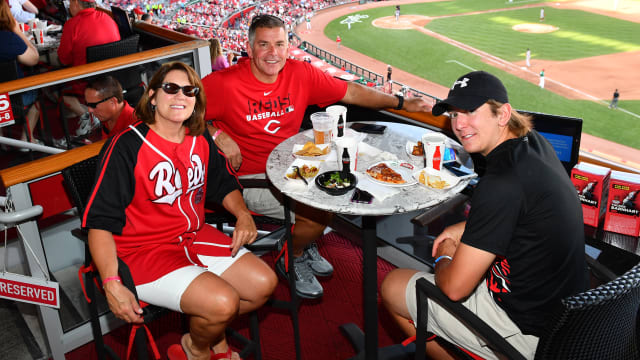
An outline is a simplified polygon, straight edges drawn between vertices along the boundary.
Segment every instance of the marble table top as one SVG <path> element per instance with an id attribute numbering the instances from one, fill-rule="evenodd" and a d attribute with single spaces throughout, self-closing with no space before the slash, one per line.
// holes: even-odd
<path id="1" fill-rule="evenodd" d="M 311 180 L 306 187 L 300 179 L 292 180 L 284 176 L 295 159 L 292 149 L 294 145 L 313 141 L 312 130 L 307 130 L 291 137 L 277 146 L 269 156 L 266 166 L 266 175 L 276 188 L 294 200 L 319 209 L 336 213 L 356 215 L 390 215 L 424 209 L 436 205 L 458 193 L 467 186 L 470 180 L 463 180 L 448 190 L 439 190 L 428 188 L 420 184 L 391 188 L 392 195 L 388 195 L 382 199 L 376 197 L 371 204 L 355 203 L 350 201 L 353 190 L 343 195 L 332 196 L 319 189 Z M 386 122 L 374 122 L 388 127 L 383 135 L 367 134 L 363 141 L 367 145 L 359 147 L 357 168 L 355 172 L 358 177 L 358 187 L 372 181 L 363 173 L 368 167 L 382 160 L 391 160 L 395 157 L 398 162 L 410 163 L 414 165 L 417 172 L 425 164 L 412 162 L 406 150 L 407 141 L 417 142 L 425 132 L 430 132 L 431 130 L 412 125 Z M 341 169 L 342 165 L 337 161 L 342 158 L 337 155 L 336 144 L 332 144 L 332 152 L 326 160 L 320 162 L 319 173 Z M 460 163 L 473 169 L 472 159 L 454 139 L 447 139 L 447 146 L 455 149 Z M 349 129 L 347 135 L 357 134 Z"/>

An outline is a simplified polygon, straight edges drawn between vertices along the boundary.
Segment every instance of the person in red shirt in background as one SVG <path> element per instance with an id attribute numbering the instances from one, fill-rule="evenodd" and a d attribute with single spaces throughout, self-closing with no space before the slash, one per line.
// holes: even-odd
<path id="1" fill-rule="evenodd" d="M 64 25 L 60 44 L 58 51 L 58 56 L 61 64 L 75 66 L 86 64 L 86 48 L 90 46 L 100 45 L 121 40 L 117 25 L 113 19 L 107 13 L 96 10 L 96 3 L 92 1 L 80 0 L 70 0 L 69 6 L 69 10 L 72 16 Z"/>
<path id="2" fill-rule="evenodd" d="M 86 64 L 86 47 L 100 45 L 121 40 L 117 24 L 107 13 L 96 10 L 96 3 L 91 0 L 70 0 L 69 11 L 72 17 L 64 25 L 58 51 L 58 59 L 62 65 L 76 66 Z M 75 96 L 63 96 L 65 104 L 78 116 L 85 114 L 86 110 L 80 103 L 77 97 L 83 95 L 85 82 L 74 82 L 71 91 Z M 84 135 L 95 127 L 90 123 L 86 123 L 91 120 L 85 116 L 81 118 L 77 135 Z"/>
<path id="3" fill-rule="evenodd" d="M 84 93 L 88 111 L 101 122 L 101 138 L 106 139 L 120 132 L 138 120 L 134 113 L 134 108 L 129 105 L 123 98 L 123 93 L 121 85 L 116 79 L 111 76 L 106 76 L 92 80 L 88 85 Z"/>

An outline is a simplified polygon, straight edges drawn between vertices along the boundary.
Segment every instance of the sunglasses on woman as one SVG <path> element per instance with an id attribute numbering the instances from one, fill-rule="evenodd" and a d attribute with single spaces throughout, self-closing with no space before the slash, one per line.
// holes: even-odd
<path id="1" fill-rule="evenodd" d="M 182 87 L 174 83 L 164 83 L 160 86 L 164 92 L 171 95 L 175 95 L 181 90 L 184 95 L 188 97 L 192 97 L 196 96 L 199 92 L 199 88 L 196 86 L 188 85 L 182 86 Z"/>

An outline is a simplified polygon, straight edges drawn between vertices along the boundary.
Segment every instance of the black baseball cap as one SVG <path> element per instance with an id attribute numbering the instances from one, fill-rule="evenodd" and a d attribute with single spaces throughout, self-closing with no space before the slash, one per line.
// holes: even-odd
<path id="1" fill-rule="evenodd" d="M 506 89 L 500 80 L 493 75 L 484 71 L 474 71 L 460 77 L 453 85 L 449 91 L 447 98 L 433 106 L 432 114 L 438 116 L 453 107 L 469 111 L 473 111 L 491 99 L 503 103 L 508 103 L 508 97 Z"/>

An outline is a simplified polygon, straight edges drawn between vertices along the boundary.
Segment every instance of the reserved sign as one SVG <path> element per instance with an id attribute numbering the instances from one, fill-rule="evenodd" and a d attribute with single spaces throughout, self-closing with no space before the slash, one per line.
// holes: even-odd
<path id="1" fill-rule="evenodd" d="M 11 106 L 10 98 L 8 93 L 0 94 L 0 127 L 11 125 L 15 123 L 14 117 Z"/>
<path id="2" fill-rule="evenodd" d="M 10 273 L 0 273 L 0 298 L 2 298 L 56 308 L 60 309 L 59 292 L 59 283 L 53 282 L 22 275 Z"/>

